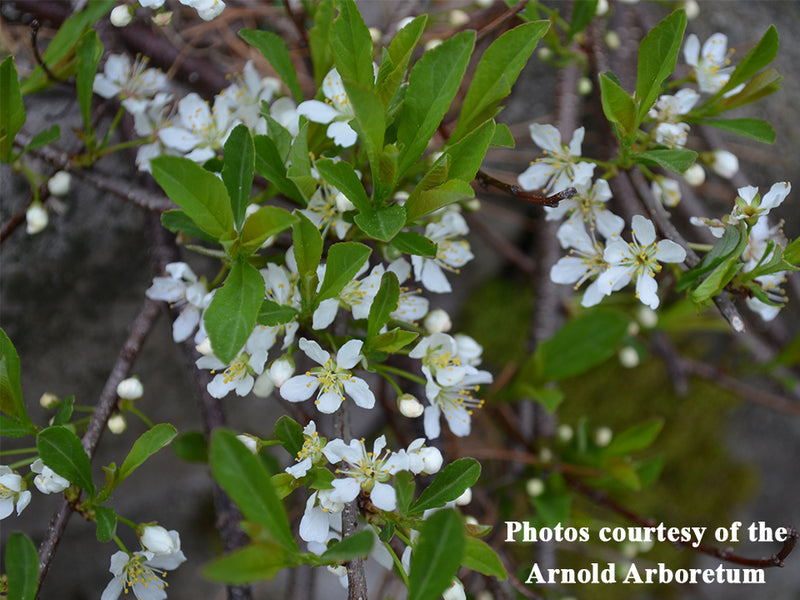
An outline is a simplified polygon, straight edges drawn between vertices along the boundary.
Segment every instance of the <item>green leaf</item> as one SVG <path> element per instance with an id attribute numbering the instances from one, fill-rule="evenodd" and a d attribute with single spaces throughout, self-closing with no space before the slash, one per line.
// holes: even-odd
<path id="1" fill-rule="evenodd" d="M 76 81 L 77 94 L 85 131 L 90 133 L 93 129 L 91 115 L 93 92 L 93 86 L 100 58 L 103 52 L 103 46 L 99 39 L 96 31 L 90 29 L 81 38 L 77 48 L 76 54 L 78 61 Z"/>
<path id="2" fill-rule="evenodd" d="M 759 100 L 781 89 L 781 84 L 783 79 L 780 75 L 774 68 L 769 68 L 761 72 L 748 81 L 743 89 L 736 94 L 730 97 L 722 99 L 719 103 L 718 112 L 731 110 Z"/>
<path id="3" fill-rule="evenodd" d="M 380 287 L 371 305 L 368 317 L 367 336 L 368 339 L 374 338 L 389 320 L 391 313 L 397 309 L 398 305 L 400 289 L 397 276 L 392 271 L 386 271 L 382 276 Z"/>
<path id="4" fill-rule="evenodd" d="M 289 417 L 284 415 L 279 418 L 274 427 L 274 433 L 277 438 L 286 451 L 294 458 L 298 456 L 305 442 L 303 431 L 301 425 Z"/>
<path id="5" fill-rule="evenodd" d="M 170 156 L 160 156 L 151 161 L 152 174 L 166 194 L 204 231 L 215 238 L 219 238 L 225 233 L 233 230 L 234 221 L 230 202 L 225 184 L 212 173 L 186 158 Z"/>
<path id="6" fill-rule="evenodd" d="M 303 213 L 297 213 L 298 220 L 293 226 L 293 237 L 294 253 L 299 275 L 303 276 L 315 273 L 321 261 L 323 244 L 323 240 L 319 230 Z"/>
<path id="7" fill-rule="evenodd" d="M 650 31 L 642 41 L 639 48 L 635 97 L 639 100 L 637 120 L 637 125 L 641 122 L 660 94 L 662 83 L 674 72 L 686 25 L 686 13 L 682 10 L 677 10 L 664 19 Z"/>
<path id="8" fill-rule="evenodd" d="M 456 127 L 451 136 L 452 141 L 459 140 L 465 135 L 496 114 L 496 109 L 502 99 L 507 96 L 542 36 L 546 33 L 550 25 L 549 21 L 537 21 L 523 24 L 508 31 L 495 40 L 483 54 L 478 64 L 463 103 Z"/>
<path id="9" fill-rule="evenodd" d="M 628 488 L 635 491 L 641 490 L 641 482 L 637 473 L 633 465 L 627 459 L 620 457 L 614 457 L 606 462 L 604 466 L 605 470 L 612 478 L 621 483 Z"/>
<path id="10" fill-rule="evenodd" d="M 74 396 L 69 396 L 62 402 L 52 420 L 52 425 L 63 425 L 68 423 L 73 413 L 75 399 Z"/>
<path id="11" fill-rule="evenodd" d="M 304 98 L 294 65 L 292 64 L 286 44 L 280 36 L 274 33 L 266 31 L 242 29 L 238 34 L 248 43 L 258 49 L 290 90 L 296 102 L 302 102 Z"/>
<path id="12" fill-rule="evenodd" d="M 311 166 L 307 138 L 308 122 L 305 117 L 301 117 L 299 132 L 292 145 L 290 153 L 290 166 L 288 167 L 287 174 L 290 180 L 292 180 L 301 194 L 301 205 L 306 206 L 310 198 L 317 189 L 318 184 L 311 172 Z"/>
<path id="13" fill-rule="evenodd" d="M 204 319 L 214 355 L 224 363 L 231 363 L 245 344 L 256 324 L 257 317 L 265 296 L 265 282 L 258 270 L 247 262 L 239 260 L 234 263 L 222 287 L 217 290 L 211 303 L 205 312 Z"/>
<path id="14" fill-rule="evenodd" d="M 368 88 L 373 88 L 375 77 L 372 62 L 372 51 L 373 45 L 369 30 L 354 0 L 337 0 L 336 4 L 339 14 L 332 24 L 331 46 L 335 64 L 342 79 L 348 79 L 359 83 Z"/>
<path id="15" fill-rule="evenodd" d="M 469 133 L 456 143 L 447 147 L 444 151 L 451 157 L 448 174 L 448 178 L 461 180 L 468 183 L 473 180 L 483 161 L 495 131 L 495 124 L 493 120 L 487 120 Z"/>
<path id="16" fill-rule="evenodd" d="M 451 204 L 472 198 L 475 194 L 468 183 L 458 180 L 451 180 L 438 187 L 424 191 L 417 196 L 411 195 L 404 206 L 406 213 L 406 223 L 409 224 L 442 208 Z"/>
<path id="17" fill-rule="evenodd" d="M 595 15 L 597 8 L 598 0 L 577 0 L 573 6 L 567 41 L 572 40 L 576 34 L 584 30 L 591 20 Z"/>
<path id="18" fill-rule="evenodd" d="M 637 110 L 634 101 L 626 91 L 604 72 L 600 77 L 601 100 L 604 113 L 609 121 L 615 124 L 621 139 L 629 139 L 638 127 Z"/>
<path id="19" fill-rule="evenodd" d="M 162 423 L 156 425 L 141 435 L 134 443 L 130 451 L 120 467 L 118 479 L 120 481 L 125 479 L 151 456 L 167 445 L 174 439 L 177 434 L 177 430 L 170 424 Z"/>
<path id="20" fill-rule="evenodd" d="M 268 299 L 265 299 L 262 304 L 257 317 L 257 323 L 261 325 L 270 326 L 275 326 L 285 324 L 291 322 L 297 317 L 298 313 L 297 309 L 293 308 L 292 306 L 282 305 Z"/>
<path id="21" fill-rule="evenodd" d="M 276 186 L 281 193 L 302 205 L 306 205 L 306 200 L 303 194 L 294 181 L 288 177 L 284 159 L 282 159 L 275 142 L 269 137 L 264 135 L 258 135 L 254 137 L 255 157 L 255 166 L 256 172 Z"/>
<path id="22" fill-rule="evenodd" d="M 506 580 L 508 576 L 505 568 L 494 550 L 488 544 L 477 538 L 467 536 L 466 541 L 465 552 L 462 561 L 463 565 L 473 571 L 489 576 L 494 576 L 501 580 Z"/>
<path id="23" fill-rule="evenodd" d="M 776 132 L 771 125 L 765 121 L 759 119 L 743 118 L 738 119 L 707 119 L 699 121 L 701 124 L 708 125 L 762 142 L 773 144 L 776 138 Z"/>
<path id="24" fill-rule="evenodd" d="M 571 496 L 566 493 L 552 489 L 548 481 L 548 486 L 544 494 L 535 497 L 531 500 L 538 516 L 541 520 L 544 527 L 554 527 L 559 523 L 563 523 L 568 522 L 570 516 L 571 502 Z"/>
<path id="25" fill-rule="evenodd" d="M 36 547 L 31 539 L 21 532 L 15 531 L 9 534 L 6 544 L 5 559 L 6 573 L 8 577 L 7 598 L 15 600 L 35 600 L 38 586 L 39 559 Z"/>
<path id="26" fill-rule="evenodd" d="M 437 600 L 450 585 L 461 563 L 466 543 L 461 517 L 452 509 L 446 509 L 435 513 L 422 523 L 419 540 L 413 551 L 409 576 L 409 589 L 408 600 Z"/>
<path id="27" fill-rule="evenodd" d="M 407 219 L 404 207 L 399 205 L 391 205 L 375 210 L 362 211 L 354 217 L 354 221 L 363 232 L 369 236 L 375 239 L 386 242 L 391 241 L 394 237 L 405 225 Z"/>
<path id="28" fill-rule="evenodd" d="M 314 12 L 314 26 L 309 29 L 309 45 L 316 85 L 319 87 L 331 67 L 333 62 L 330 39 L 334 14 L 333 0 L 320 0 Z"/>
<path id="29" fill-rule="evenodd" d="M 222 169 L 221 177 L 229 195 L 235 229 L 239 232 L 245 219 L 245 212 L 249 203 L 253 182 L 255 166 L 255 152 L 253 140 L 247 127 L 240 123 L 231 132 L 224 146 L 224 165 Z"/>
<path id="30" fill-rule="evenodd" d="M 215 243 L 219 240 L 202 230 L 182 209 L 167 210 L 161 214 L 161 223 L 165 228 L 174 233 L 182 233 L 189 237 L 195 237 L 211 243 Z"/>
<path id="31" fill-rule="evenodd" d="M 410 513 L 418 513 L 428 509 L 442 507 L 448 502 L 456 499 L 468 488 L 475 484 L 480 476 L 481 466 L 474 458 L 460 458 L 444 467 L 429 486 L 423 490 L 419 497 L 411 506 L 409 510 Z"/>
<path id="32" fill-rule="evenodd" d="M 319 172 L 327 183 L 335 187 L 346 196 L 359 211 L 367 211 L 371 209 L 372 205 L 362 184 L 357 173 L 353 167 L 349 162 L 343 161 L 335 162 L 329 159 L 322 159 L 316 161 L 315 165 Z"/>
<path id="33" fill-rule="evenodd" d="M 629 322 L 626 316 L 610 310 L 600 309 L 568 321 L 553 337 L 538 346 L 533 356 L 538 368 L 536 380 L 540 382 L 557 381 L 569 378 L 584 372 L 613 356 L 617 347 L 625 337 Z"/>
<path id="34" fill-rule="evenodd" d="M 343 83 L 356 118 L 350 123 L 358 133 L 358 138 L 365 148 L 376 185 L 380 184 L 384 188 L 391 187 L 392 182 L 382 182 L 380 169 L 373 167 L 379 165 L 379 155 L 384 146 L 385 123 L 385 110 L 379 98 L 371 88 L 344 78 Z M 385 189 L 375 195 L 382 197 L 387 193 Z"/>
<path id="35" fill-rule="evenodd" d="M 437 245 L 426 237 L 417 232 L 411 231 L 400 231 L 392 240 L 392 245 L 398 250 L 407 254 L 424 256 L 429 257 L 434 257 L 437 252 Z"/>
<path id="36" fill-rule="evenodd" d="M 384 56 L 381 62 L 375 86 L 378 96 L 385 107 L 389 106 L 403 81 L 415 47 L 425 27 L 428 16 L 424 14 L 417 17 L 394 35 L 387 49 L 384 50 Z"/>
<path id="37" fill-rule="evenodd" d="M 691 292 L 690 296 L 695 303 L 702 303 L 716 295 L 731 281 L 738 271 L 743 268 L 744 264 L 738 260 L 738 256 L 731 255 L 721 261 L 719 265 Z"/>
<path id="38" fill-rule="evenodd" d="M 400 471 L 395 475 L 394 484 L 397 500 L 397 509 L 400 514 L 404 516 L 408 514 L 409 508 L 412 502 L 415 488 L 415 483 L 413 477 L 409 471 Z"/>
<path id="39" fill-rule="evenodd" d="M 546 410 L 549 414 L 553 414 L 563 401 L 565 397 L 563 391 L 557 387 L 543 386 L 539 387 L 527 386 L 523 386 L 522 390 L 534 400 L 540 403 Z"/>
<path id="40" fill-rule="evenodd" d="M 508 125 L 501 123 L 496 123 L 495 133 L 489 147 L 496 148 L 515 148 L 515 141 Z"/>
<path id="41" fill-rule="evenodd" d="M 0 414 L 0 437 L 5 438 L 18 438 L 37 434 L 37 429 L 32 423 L 28 424 L 22 422 L 18 420 L 9 418 L 4 415 Z"/>
<path id="42" fill-rule="evenodd" d="M 212 472 L 216 480 L 240 508 L 245 518 L 262 525 L 282 548 L 292 553 L 299 551 L 291 531 L 285 509 L 277 496 L 270 480 L 270 476 L 261 460 L 253 454 L 229 431 L 217 429 L 212 436 L 210 454 Z"/>
<path id="43" fill-rule="evenodd" d="M 96 534 L 97 540 L 104 543 L 112 540 L 116 532 L 117 516 L 114 510 L 108 507 L 102 506 L 95 507 L 96 521 Z"/>
<path id="44" fill-rule="evenodd" d="M 57 140 L 60 139 L 60 127 L 57 125 L 52 125 L 51 127 L 36 134 L 30 142 L 25 147 L 20 154 L 37 149 Z"/>
<path id="45" fill-rule="evenodd" d="M 92 497 L 95 493 L 95 487 L 92 480 L 90 460 L 77 436 L 69 429 L 63 426 L 52 426 L 41 431 L 37 437 L 37 449 L 44 464 L 61 476 L 86 491 Z"/>
<path id="46" fill-rule="evenodd" d="M 368 528 L 360 531 L 350 536 L 346 537 L 337 543 L 329 545 L 328 549 L 320 556 L 320 561 L 324 563 L 344 563 L 359 557 L 366 557 L 374 543 L 374 535 L 371 529 Z"/>
<path id="47" fill-rule="evenodd" d="M 609 456 L 620 456 L 644 449 L 650 446 L 658 435 L 664 424 L 664 419 L 657 418 L 631 427 L 614 436 L 611 442 L 603 450 L 603 454 Z"/>
<path id="48" fill-rule="evenodd" d="M 352 280 L 369 258 L 371 250 L 368 246 L 355 242 L 341 242 L 332 245 L 328 251 L 324 277 L 317 296 L 319 301 L 334 297 Z"/>
<path id="49" fill-rule="evenodd" d="M 698 156 L 697 152 L 682 148 L 677 149 L 656 149 L 643 152 L 635 156 L 636 161 L 644 164 L 651 165 L 655 164 L 675 173 L 681 174 L 693 165 Z"/>
<path id="50" fill-rule="evenodd" d="M 448 109 L 461 83 L 474 45 L 475 31 L 464 31 L 453 36 L 434 49 L 427 51 L 411 70 L 403 107 L 397 119 L 398 126 L 397 139 L 401 151 L 398 167 L 398 178 L 402 176 L 421 156 Z"/>
<path id="51" fill-rule="evenodd" d="M 297 562 L 284 548 L 276 544 L 260 542 L 246 546 L 211 562 L 203 569 L 202 573 L 205 578 L 211 581 L 236 585 L 240 585 L 271 580 L 278 572 L 287 567 L 295 566 Z"/>
<path id="52" fill-rule="evenodd" d="M 208 463 L 208 446 L 205 435 L 201 432 L 196 430 L 183 433 L 176 437 L 170 446 L 174 453 L 182 460 L 187 462 L 204 463 Z"/>
<path id="53" fill-rule="evenodd" d="M 377 351 L 391 353 L 397 352 L 415 340 L 419 334 L 415 332 L 405 330 L 398 328 L 394 328 L 371 339 L 368 343 L 368 351 Z"/>
<path id="54" fill-rule="evenodd" d="M 283 209 L 273 206 L 263 206 L 248 217 L 244 223 L 241 234 L 241 250 L 247 253 L 255 252 L 271 237 L 291 227 L 297 220 L 295 216 Z"/>
<path id="55" fill-rule="evenodd" d="M 16 349 L 4 330 L 0 329 L 0 410 L 24 425 L 31 426 L 35 432 L 35 427 L 27 414 L 22 396 L 20 377 L 20 361 Z"/>
<path id="56" fill-rule="evenodd" d="M 14 139 L 26 120 L 26 115 L 20 92 L 18 77 L 12 56 L 8 56 L 0 65 L 0 161 L 10 162 L 13 154 L 13 143 Z"/>
<path id="57" fill-rule="evenodd" d="M 774 25 L 771 25 L 759 41 L 738 64 L 731 75 L 729 80 L 717 94 L 721 96 L 725 94 L 742 83 L 747 81 L 774 60 L 777 55 L 779 47 L 779 39 L 777 31 Z"/>

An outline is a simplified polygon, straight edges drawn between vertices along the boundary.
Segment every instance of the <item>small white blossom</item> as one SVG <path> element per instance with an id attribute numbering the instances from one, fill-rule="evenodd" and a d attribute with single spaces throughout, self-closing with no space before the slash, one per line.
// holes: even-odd
<path id="1" fill-rule="evenodd" d="M 166 301 L 179 310 L 180 314 L 173 323 L 173 338 L 175 342 L 182 342 L 189 338 L 198 326 L 203 310 L 209 306 L 213 297 L 213 292 L 209 292 L 205 281 L 198 280 L 197 276 L 187 264 L 182 262 L 170 263 L 166 266 L 167 277 L 155 277 L 151 286 L 145 293 L 147 297 L 156 300 Z M 199 334 L 195 339 L 195 343 L 200 343 Z"/>
<path id="2" fill-rule="evenodd" d="M 34 483 L 38 490 L 44 494 L 59 493 L 65 490 L 71 484 L 67 479 L 59 475 L 44 464 L 41 458 L 37 458 L 31 465 L 31 471 L 37 474 L 34 478 Z"/>
<path id="3" fill-rule="evenodd" d="M 23 487 L 23 481 L 20 475 L 14 472 L 8 466 L 0 465 L 0 520 L 4 519 L 13 513 L 16 505 L 16 512 L 18 516 L 29 503 L 31 498 L 31 493 Z"/>
<path id="4" fill-rule="evenodd" d="M 193 92 L 181 99 L 178 104 L 178 119 L 175 125 L 162 128 L 158 134 L 160 141 L 168 148 L 185 155 L 186 158 L 201 164 L 214 157 L 216 153 L 224 144 L 233 128 L 240 122 L 233 114 L 229 99 L 222 96 L 217 96 L 212 107 L 197 94 Z"/>
<path id="5" fill-rule="evenodd" d="M 721 33 L 715 33 L 701 46 L 698 38 L 694 33 L 688 36 L 683 50 L 684 58 L 687 64 L 693 67 L 698 86 L 701 92 L 713 94 L 719 91 L 728 81 L 733 70 L 729 65 L 731 52 L 727 50 L 727 36 Z"/>
<path id="6" fill-rule="evenodd" d="M 245 396 L 252 391 L 255 381 L 255 377 L 263 372 L 269 349 L 276 341 L 273 329 L 258 325 L 248 339 L 244 347 L 230 364 L 225 364 L 213 354 L 199 357 L 196 362 L 197 367 L 203 369 L 210 369 L 215 375 L 211 382 L 207 385 L 208 392 L 215 398 L 222 398 L 234 390 L 238 396 Z M 218 373 L 221 368 L 224 372 Z"/>
<path id="7" fill-rule="evenodd" d="M 437 293 L 450 293 L 452 288 L 443 271 L 459 273 L 461 267 L 474 258 L 467 241 L 458 238 L 465 235 L 470 231 L 462 215 L 452 211 L 446 211 L 442 216 L 440 221 L 428 224 L 425 231 L 425 236 L 437 244 L 437 253 L 435 257 L 430 258 L 412 254 L 411 259 L 415 277 L 427 290 Z"/>
<path id="8" fill-rule="evenodd" d="M 103 72 L 96 75 L 93 85 L 93 91 L 102 97 L 107 99 L 117 97 L 129 112 L 134 113 L 136 109 L 127 101 L 133 99 L 151 99 L 157 92 L 166 91 L 167 83 L 166 75 L 158 69 L 152 68 L 147 68 L 148 60 L 144 58 L 138 58 L 132 63 L 126 55 L 111 54 L 106 61 Z"/>
<path id="9" fill-rule="evenodd" d="M 253 454 L 257 455 L 259 451 L 260 447 L 260 440 L 256 437 L 250 434 L 240 434 L 235 437 Z"/>
<path id="10" fill-rule="evenodd" d="M 181 3 L 185 5 L 193 8 L 197 11 L 200 18 L 206 21 L 212 20 L 221 14 L 225 7 L 225 2 L 222 0 L 180 0 Z"/>
<path id="11" fill-rule="evenodd" d="M 144 527 L 140 539 L 145 550 L 160 558 L 163 563 L 170 561 L 178 564 L 162 567 L 169 569 L 173 569 L 186 560 L 185 556 L 181 550 L 181 545 L 179 533 L 175 530 L 167 530 L 163 527 L 158 525 L 149 525 Z"/>
<path id="12" fill-rule="evenodd" d="M 353 146 L 357 139 L 357 132 L 348 124 L 355 116 L 355 114 L 338 71 L 334 68 L 326 76 L 323 81 L 322 88 L 323 93 L 328 102 L 323 102 L 316 100 L 303 101 L 297 108 L 297 112 L 312 121 L 323 124 L 328 124 L 327 135 L 338 145 L 345 148 Z"/>
<path id="13" fill-rule="evenodd" d="M 669 148 L 679 148 L 684 147 L 688 139 L 688 133 L 690 128 L 688 124 L 682 122 L 678 123 L 665 123 L 658 124 L 654 131 L 654 137 L 656 142 Z"/>
<path id="14" fill-rule="evenodd" d="M 613 432 L 608 426 L 603 426 L 596 429 L 593 436 L 595 444 L 600 447 L 604 447 L 608 445 L 611 441 L 613 437 Z"/>
<path id="15" fill-rule="evenodd" d="M 608 238 L 620 233 L 624 226 L 624 219 L 609 210 L 605 204 L 613 197 L 608 182 L 602 178 L 593 183 L 589 180 L 574 183 L 577 192 L 573 197 L 563 200 L 556 207 L 545 207 L 546 220 L 560 220 L 567 217 L 571 220 L 582 219 L 591 232 L 597 230 L 603 237 Z"/>
<path id="16" fill-rule="evenodd" d="M 524 190 L 544 189 L 549 193 L 557 193 L 569 187 L 585 181 L 591 178 L 595 165 L 589 162 L 579 162 L 581 147 L 585 132 L 583 126 L 575 131 L 568 147 L 562 143 L 561 136 L 558 130 L 551 125 L 543 124 L 530 124 L 530 133 L 533 140 L 545 153 L 545 157 L 536 159 L 527 170 L 518 176 L 518 182 Z"/>
<path id="17" fill-rule="evenodd" d="M 471 417 L 474 409 L 482 407 L 484 401 L 474 397 L 474 393 L 478 391 L 481 385 L 490 383 L 494 380 L 488 371 L 482 371 L 468 365 L 463 368 L 463 375 L 458 382 L 441 384 L 442 378 L 434 378 L 427 366 L 423 366 L 422 370 L 426 377 L 426 396 L 431 404 L 425 410 L 423 423 L 426 436 L 430 439 L 436 439 L 440 434 L 440 418 L 443 414 L 452 433 L 457 436 L 462 437 L 469 435 L 471 428 Z"/>
<path id="18" fill-rule="evenodd" d="M 732 178 L 739 170 L 739 161 L 735 154 L 724 150 L 719 150 L 712 153 L 712 159 L 710 166 L 713 171 L 720 176 L 728 179 Z"/>
<path id="19" fill-rule="evenodd" d="M 30 235 L 34 235 L 45 229 L 49 221 L 48 211 L 38 202 L 33 202 L 26 211 L 26 233 Z"/>
<path id="20" fill-rule="evenodd" d="M 118 27 L 126 27 L 132 20 L 133 16 L 131 8 L 129 5 L 123 4 L 115 7 L 110 14 L 110 21 L 113 26 Z"/>
<path id="21" fill-rule="evenodd" d="M 48 190 L 52 195 L 62 197 L 68 193 L 71 185 L 71 173 L 62 170 L 57 172 L 48 180 L 47 185 Z"/>
<path id="22" fill-rule="evenodd" d="M 318 435 L 315 422 L 312 419 L 303 430 L 304 442 L 302 447 L 295 459 L 297 464 L 288 467 L 284 470 L 295 478 L 304 477 L 310 468 L 322 458 L 322 451 L 326 444 L 326 440 Z"/>
<path id="23" fill-rule="evenodd" d="M 456 578 L 452 580 L 452 584 L 442 593 L 442 600 L 466 600 L 466 596 L 464 588 L 462 583 Z"/>
<path id="24" fill-rule="evenodd" d="M 143 396 L 143 386 L 138 377 L 134 376 L 121 380 L 118 384 L 116 390 L 118 396 L 123 399 L 130 400 L 137 400 Z"/>
<path id="25" fill-rule="evenodd" d="M 679 182 L 672 178 L 656 175 L 654 179 L 651 183 L 651 190 L 656 200 L 666 207 L 674 207 L 681 201 L 681 190 Z"/>
<path id="26" fill-rule="evenodd" d="M 588 279 L 596 279 L 586 288 L 582 301 L 582 306 L 589 307 L 598 304 L 606 294 L 596 278 L 608 269 L 608 265 L 604 257 L 604 248 L 602 243 L 592 239 L 586 231 L 583 220 L 570 220 L 563 224 L 559 229 L 557 234 L 562 247 L 570 248 L 569 255 L 561 258 L 551 267 L 550 277 L 553 282 L 563 284 L 574 284 L 575 291 Z"/>
<path id="27" fill-rule="evenodd" d="M 111 558 L 109 570 L 114 576 L 103 592 L 100 600 L 117 600 L 124 591 L 125 595 L 130 592 L 139 600 L 164 600 L 167 596 L 165 589 L 167 584 L 162 578 L 166 572 L 179 566 L 185 559 L 173 554 L 159 555 L 149 551 L 137 552 L 132 554 L 122 551 L 117 551 Z"/>

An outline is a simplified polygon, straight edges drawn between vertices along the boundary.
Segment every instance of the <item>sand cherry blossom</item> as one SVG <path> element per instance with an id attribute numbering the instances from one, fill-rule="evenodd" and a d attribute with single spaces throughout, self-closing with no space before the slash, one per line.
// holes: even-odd
<path id="1" fill-rule="evenodd" d="M 348 124 L 355 116 L 355 114 L 338 71 L 334 68 L 325 76 L 322 86 L 323 93 L 327 101 L 310 100 L 301 103 L 297 108 L 297 112 L 315 123 L 328 124 L 327 135 L 338 145 L 345 148 L 353 146 L 357 139 L 357 132 Z"/>
<path id="2" fill-rule="evenodd" d="M 159 130 L 159 138 L 165 146 L 185 155 L 189 159 L 202 164 L 216 155 L 216 151 L 221 148 L 232 130 L 239 122 L 232 113 L 229 100 L 220 96 L 216 98 L 213 107 L 193 91 L 178 102 L 178 120 L 176 124 Z"/>
<path id="3" fill-rule="evenodd" d="M 158 554 L 148 551 L 136 552 L 132 554 L 122 551 L 117 551 L 111 558 L 109 570 L 114 576 L 102 593 L 101 600 L 116 600 L 120 595 L 132 592 L 137 600 L 164 600 L 167 596 L 165 589 L 167 585 L 163 578 L 168 570 L 172 570 L 186 560 L 181 551 L 176 554 Z"/>
<path id="4" fill-rule="evenodd" d="M 453 290 L 446 276 L 445 271 L 458 273 L 461 267 L 474 258 L 468 242 L 458 238 L 467 234 L 469 229 L 463 216 L 457 212 L 451 211 L 445 211 L 438 222 L 430 223 L 426 226 L 425 233 L 426 237 L 437 244 L 437 252 L 435 257 L 430 258 L 412 254 L 411 259 L 415 277 L 427 290 L 437 293 L 448 293 Z"/>
<path id="5" fill-rule="evenodd" d="M 687 37 L 683 52 L 686 63 L 692 67 L 701 92 L 713 94 L 719 91 L 728 81 L 733 70 L 729 65 L 732 52 L 727 49 L 727 36 L 721 33 L 715 33 L 701 46 L 698 38 L 695 34 L 691 34 Z"/>
<path id="6" fill-rule="evenodd" d="M 143 528 L 140 539 L 145 551 L 149 552 L 158 557 L 162 568 L 169 569 L 174 569 L 187 559 L 181 549 L 181 545 L 179 533 L 175 530 L 167 530 L 163 527 L 159 525 L 148 525 Z"/>
<path id="7" fill-rule="evenodd" d="M 533 140 L 545 153 L 545 157 L 536 159 L 523 173 L 518 176 L 518 182 L 524 190 L 544 189 L 549 193 L 556 193 L 576 184 L 590 179 L 595 167 L 593 163 L 579 161 L 585 131 L 583 127 L 576 129 L 568 146 L 563 143 L 560 132 L 552 125 L 544 124 L 530 124 L 530 133 Z"/>
<path id="8" fill-rule="evenodd" d="M 213 292 L 209 292 L 205 280 L 199 280 L 197 276 L 187 264 L 182 262 L 174 262 L 165 266 L 168 277 L 155 277 L 151 286 L 144 294 L 150 299 L 165 301 L 180 311 L 179 315 L 173 323 L 173 338 L 175 342 L 182 342 L 189 338 L 199 325 L 202 312 L 209 306 L 213 297 Z M 194 340 L 199 343 L 199 339 Z"/>
<path id="9" fill-rule="evenodd" d="M 315 422 L 311 420 L 303 430 L 304 442 L 302 447 L 295 459 L 297 464 L 288 467 L 284 470 L 296 479 L 305 476 L 310 468 L 322 458 L 322 451 L 326 444 L 326 440 L 318 435 Z"/>
<path id="10" fill-rule="evenodd" d="M 29 503 L 31 499 L 31 492 L 25 489 L 23 481 L 20 475 L 16 473 L 9 467 L 4 465 L 0 465 L 0 520 L 4 519 L 13 513 L 15 506 L 17 515 L 19 515 Z"/>
<path id="11" fill-rule="evenodd" d="M 116 97 L 121 100 L 124 107 L 133 114 L 140 105 L 130 103 L 129 100 L 151 99 L 157 92 L 167 91 L 167 79 L 165 74 L 156 68 L 147 68 L 148 58 L 138 58 L 132 62 L 128 56 L 119 54 L 111 54 L 106 61 L 103 72 L 96 75 L 93 85 L 93 91 L 102 97 L 108 99 Z"/>
<path id="12" fill-rule="evenodd" d="M 319 330 L 327 328 L 334 320 L 340 306 L 344 306 L 350 310 L 354 319 L 366 319 L 369 315 L 370 308 L 380 288 L 381 279 L 385 270 L 382 265 L 377 265 L 371 270 L 370 274 L 361 280 L 357 279 L 368 267 L 368 263 L 364 263 L 361 269 L 352 280 L 345 285 L 336 297 L 323 300 L 313 314 L 312 323 L 312 329 Z M 324 279 L 325 265 L 321 265 L 318 271 L 318 278 L 321 283 Z"/>
<path id="13" fill-rule="evenodd" d="M 562 201 L 555 207 L 545 207 L 547 220 L 559 220 L 567 217 L 584 221 L 591 230 L 597 229 L 600 234 L 607 238 L 620 233 L 624 226 L 624 219 L 609 210 L 605 204 L 613 197 L 607 181 L 602 178 L 593 183 L 589 180 L 574 183 L 577 193 L 572 197 Z"/>
<path id="14" fill-rule="evenodd" d="M 474 409 L 483 407 L 483 400 L 476 398 L 474 394 L 479 390 L 481 385 L 490 383 L 494 380 L 488 371 L 479 370 L 474 367 L 468 365 L 463 367 L 463 377 L 458 381 L 444 386 L 433 375 L 428 366 L 423 366 L 422 370 L 426 377 L 426 396 L 431 405 L 425 408 L 424 419 L 424 429 L 426 437 L 433 440 L 440 435 L 440 418 L 443 414 L 448 425 L 453 434 L 460 437 L 469 435 L 471 428 L 471 417 Z"/>
<path id="15" fill-rule="evenodd" d="M 585 289 L 581 304 L 586 307 L 594 306 L 600 302 L 606 294 L 604 290 L 600 287 L 596 278 L 609 267 L 604 258 L 604 248 L 602 243 L 591 237 L 587 232 L 583 223 L 571 220 L 566 222 L 558 231 L 558 238 L 562 246 L 570 249 L 569 255 L 562 257 L 551 267 L 550 276 L 553 282 L 563 284 L 573 284 L 576 290 L 588 279 L 596 279 Z"/>
<path id="16" fill-rule="evenodd" d="M 234 390 L 238 396 L 244 396 L 252 391 L 255 381 L 255 376 L 260 375 L 264 370 L 269 350 L 276 340 L 275 328 L 257 325 L 249 337 L 244 347 L 229 365 L 212 354 L 208 354 L 197 359 L 196 366 L 202 369 L 210 369 L 215 375 L 211 382 L 207 385 L 208 392 L 215 398 L 222 398 Z"/>
<path id="17" fill-rule="evenodd" d="M 37 474 L 34 478 L 34 483 L 38 490 L 44 494 L 59 493 L 69 487 L 70 483 L 67 479 L 59 475 L 43 463 L 42 459 L 38 457 L 31 465 L 31 471 Z"/>

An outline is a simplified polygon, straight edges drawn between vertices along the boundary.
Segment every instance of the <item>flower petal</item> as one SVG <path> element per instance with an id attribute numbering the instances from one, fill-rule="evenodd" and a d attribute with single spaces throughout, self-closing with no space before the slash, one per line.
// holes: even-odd
<path id="1" fill-rule="evenodd" d="M 370 494 L 370 499 L 377 508 L 387 511 L 393 511 L 397 507 L 395 490 L 391 485 L 384 483 L 376 482 Z"/>
<path id="2" fill-rule="evenodd" d="M 286 400 L 292 402 L 298 402 L 306 400 L 312 396 L 319 386 L 319 382 L 317 378 L 309 375 L 298 375 L 291 378 L 280 387 L 280 394 Z"/>

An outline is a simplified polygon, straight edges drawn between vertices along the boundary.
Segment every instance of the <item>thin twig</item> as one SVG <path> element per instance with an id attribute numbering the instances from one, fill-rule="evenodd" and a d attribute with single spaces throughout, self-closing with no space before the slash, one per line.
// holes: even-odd
<path id="1" fill-rule="evenodd" d="M 502 14 L 477 32 L 476 41 L 479 41 L 501 25 L 506 21 L 513 17 L 524 9 L 527 5 L 527 0 L 520 0 L 517 4 L 507 10 Z"/>
<path id="2" fill-rule="evenodd" d="M 539 206 L 556 207 L 562 200 L 566 200 L 572 197 L 577 193 L 576 189 L 571 187 L 557 193 L 550 195 L 544 195 L 522 190 L 517 184 L 508 184 L 489 175 L 483 171 L 479 170 L 476 175 L 476 179 L 485 187 L 491 185 L 504 191 L 514 197 Z"/>

